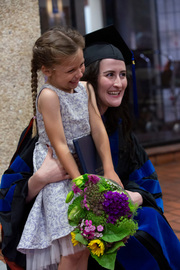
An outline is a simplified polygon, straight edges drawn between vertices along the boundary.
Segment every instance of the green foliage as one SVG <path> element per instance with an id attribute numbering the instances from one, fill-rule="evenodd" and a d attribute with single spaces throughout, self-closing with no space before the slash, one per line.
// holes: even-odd
<path id="1" fill-rule="evenodd" d="M 134 222 L 130 219 L 126 219 L 120 222 L 119 222 L 118 226 L 110 223 L 106 224 L 102 239 L 105 241 L 110 243 L 119 241 L 128 236 L 129 235 L 133 235 L 135 232 L 137 228 L 137 226 L 135 222 Z"/>
<path id="2" fill-rule="evenodd" d="M 137 210 L 139 206 L 138 206 L 137 202 L 136 204 L 132 202 L 130 198 L 129 197 L 128 203 L 129 201 L 129 205 L 130 211 L 133 213 L 134 217 L 137 213 Z"/>
<path id="3" fill-rule="evenodd" d="M 88 245 L 88 241 L 79 233 L 77 233 L 75 237 L 75 241 L 76 240 L 82 244 L 86 246 Z"/>
<path id="4" fill-rule="evenodd" d="M 91 252 L 91 256 L 103 267 L 111 270 L 114 270 L 116 257 L 116 252 L 113 253 L 109 254 L 106 253 L 102 255 L 104 256 L 97 257 L 99 256 L 95 255 L 94 256 Z"/>
<path id="5" fill-rule="evenodd" d="M 79 222 L 81 218 L 84 214 L 84 210 L 85 211 L 81 206 L 81 202 L 83 198 L 81 196 L 77 196 L 79 197 L 75 198 L 71 205 L 69 205 L 68 210 L 68 216 L 69 224 L 72 226 L 78 226 Z"/>
<path id="6" fill-rule="evenodd" d="M 116 191 L 118 190 L 122 190 L 122 189 L 118 184 L 113 181 L 109 181 L 109 180 L 104 178 L 100 176 L 101 179 L 98 184 L 99 186 L 103 186 L 105 190 L 108 190 L 106 191 L 111 190 L 111 191 L 116 190 Z"/>
<path id="7" fill-rule="evenodd" d="M 97 216 L 94 212 L 90 211 L 87 211 L 87 218 L 88 220 L 92 220 L 93 221 L 93 225 L 97 226 L 100 225 L 105 226 L 106 222 L 106 218 L 105 215 Z"/>
<path id="8" fill-rule="evenodd" d="M 113 246 L 107 249 L 109 250 L 105 253 L 108 254 L 112 253 L 117 252 L 118 248 L 123 247 L 121 246 L 125 246 L 124 242 L 122 241 L 118 241 L 120 242 L 115 242 L 111 245 Z"/>
<path id="9" fill-rule="evenodd" d="M 134 234 L 138 228 L 138 224 L 135 220 L 126 218 L 124 218 L 122 219 L 117 221 L 117 225 L 120 230 L 124 230 L 126 227 L 129 231 L 129 235 L 134 235 Z"/>
<path id="10" fill-rule="evenodd" d="M 67 197 L 68 202 L 72 201 L 68 209 L 68 216 L 69 224 L 75 227 L 74 231 L 75 235 L 75 240 L 80 243 L 86 246 L 90 249 L 92 257 L 103 267 L 110 270 L 114 270 L 117 251 L 120 247 L 125 246 L 124 242 L 129 236 L 134 234 L 138 228 L 138 224 L 133 218 L 137 213 L 138 205 L 133 203 L 129 197 L 126 191 L 121 188 L 118 184 L 111 180 L 105 178 L 101 176 L 89 177 L 89 174 L 85 174 L 80 176 L 73 180 L 77 187 L 81 189 L 80 193 L 73 201 L 73 192 L 70 192 Z M 128 196 L 129 208 L 129 212 L 128 211 L 122 216 L 117 220 L 115 224 L 107 223 L 108 215 L 104 208 L 104 201 L 105 199 L 104 194 L 108 191 L 115 191 L 120 193 L 124 193 Z M 94 234 L 92 240 L 98 239 L 102 242 L 104 242 L 105 248 L 102 253 L 94 252 L 94 246 L 92 250 L 88 245 L 91 241 L 87 236 L 81 234 L 81 230 L 86 230 L 85 226 L 90 226 L 91 223 L 87 223 L 91 220 L 93 225 L 97 228 L 92 228 Z M 105 228 L 99 233 L 97 226 L 101 225 Z M 129 213 L 132 217 L 128 218 Z M 95 245 L 93 241 L 92 245 Z M 98 177 L 100 179 L 98 182 Z M 88 234 L 88 231 L 85 232 Z M 96 254 L 101 255 L 97 256 Z"/>
<path id="11" fill-rule="evenodd" d="M 74 195 L 74 191 L 70 191 L 67 195 L 65 202 L 68 203 L 73 199 Z"/>

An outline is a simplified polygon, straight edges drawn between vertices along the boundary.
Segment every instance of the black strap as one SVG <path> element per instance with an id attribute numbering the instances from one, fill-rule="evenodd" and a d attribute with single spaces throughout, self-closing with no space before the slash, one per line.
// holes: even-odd
<path id="1" fill-rule="evenodd" d="M 13 161 L 14 161 L 16 157 L 21 151 L 27 143 L 27 139 L 29 141 L 31 137 L 32 133 L 33 118 L 32 118 L 29 123 L 29 124 L 23 131 L 20 137 L 17 148 L 10 162 L 10 166 L 11 165 Z"/>

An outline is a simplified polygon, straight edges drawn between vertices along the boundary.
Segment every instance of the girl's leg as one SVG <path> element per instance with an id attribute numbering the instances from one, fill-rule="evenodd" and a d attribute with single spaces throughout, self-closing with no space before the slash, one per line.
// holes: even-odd
<path id="1" fill-rule="evenodd" d="M 89 252 L 86 248 L 85 250 L 78 252 L 74 254 L 71 254 L 67 256 L 62 256 L 58 267 L 58 270 L 87 270 L 88 259 L 89 255 Z"/>
<path id="2" fill-rule="evenodd" d="M 87 270 L 88 268 L 88 260 L 90 253 L 88 249 L 87 248 L 83 251 L 83 255 L 82 258 L 80 258 L 78 265 L 77 270 Z"/>

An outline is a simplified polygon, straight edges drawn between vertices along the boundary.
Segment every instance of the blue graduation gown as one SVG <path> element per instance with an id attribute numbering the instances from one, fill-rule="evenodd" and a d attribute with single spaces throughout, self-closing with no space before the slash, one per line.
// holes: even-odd
<path id="1" fill-rule="evenodd" d="M 164 210 L 163 208 L 162 193 L 160 185 L 154 168 L 145 151 L 133 133 L 131 135 L 131 142 L 127 142 L 123 137 L 122 127 L 121 122 L 118 128 L 114 134 L 110 136 L 110 143 L 112 155 L 116 170 L 122 181 L 126 189 L 139 192 L 143 198 L 143 204 L 141 208 L 139 208 L 137 217 L 135 217 L 138 222 L 138 230 L 136 234 L 129 239 L 127 244 L 118 251 L 117 258 L 124 269 L 131 270 L 131 269 L 136 270 L 156 270 L 163 269 L 161 270 L 169 269 L 176 270 L 180 269 L 180 242 L 171 228 L 163 214 Z"/>

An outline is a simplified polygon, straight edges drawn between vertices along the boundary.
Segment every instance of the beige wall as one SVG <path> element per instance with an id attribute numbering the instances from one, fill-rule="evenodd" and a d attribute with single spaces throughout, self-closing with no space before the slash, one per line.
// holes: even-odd
<path id="1" fill-rule="evenodd" d="M 38 0 L 1 0 L 0 3 L 0 112 L 1 110 L 0 119 L 0 176 L 7 167 L 10 159 L 16 147 L 20 134 L 24 127 L 28 124 L 32 114 L 31 90 L 30 85 L 30 70 L 31 52 L 33 44 L 40 34 L 40 25 Z"/>

